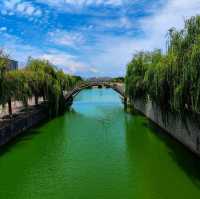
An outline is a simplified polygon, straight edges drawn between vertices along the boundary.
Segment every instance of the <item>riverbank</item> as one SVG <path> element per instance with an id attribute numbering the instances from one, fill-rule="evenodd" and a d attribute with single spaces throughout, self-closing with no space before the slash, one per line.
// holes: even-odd
<path id="1" fill-rule="evenodd" d="M 16 114 L 13 118 L 9 119 L 5 119 L 0 121 L 0 147 L 7 144 L 8 143 L 13 139 L 27 130 L 37 125 L 48 118 L 49 117 L 46 105 L 45 104 L 41 104 L 37 106 L 33 106 L 29 107 L 28 111 L 26 110 L 22 110 Z"/>
<path id="2" fill-rule="evenodd" d="M 19 101 L 13 101 L 11 102 L 12 108 L 12 113 L 15 115 L 19 113 L 20 111 L 24 109 L 24 105 L 23 102 Z M 0 123 L 3 119 L 3 118 L 9 115 L 8 106 L 8 104 L 3 105 L 5 106 L 0 105 Z M 27 100 L 28 104 L 29 107 L 33 107 L 35 104 L 35 98 L 33 97 Z M 40 104 L 44 103 L 43 97 L 39 97 L 41 98 L 38 98 L 38 104 Z"/>
<path id="3" fill-rule="evenodd" d="M 141 100 L 135 100 L 132 104 L 136 110 L 140 112 L 149 119 L 164 130 L 170 135 L 185 146 L 187 148 L 194 153 L 199 157 L 200 157 L 200 131 L 198 127 L 197 128 L 197 124 L 192 121 L 191 121 L 188 116 L 183 122 L 183 119 L 170 113 L 169 112 L 166 119 L 157 105 L 151 102 L 152 101 L 145 102 Z"/>

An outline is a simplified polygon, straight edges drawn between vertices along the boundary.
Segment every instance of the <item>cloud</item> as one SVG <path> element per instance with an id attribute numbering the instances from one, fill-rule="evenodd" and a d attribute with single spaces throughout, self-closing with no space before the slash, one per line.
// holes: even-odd
<path id="1" fill-rule="evenodd" d="M 119 17 L 118 17 L 114 19 L 105 19 L 103 20 L 97 19 L 93 21 L 92 22 L 93 25 L 95 25 L 97 30 L 101 30 L 105 31 L 103 30 L 118 29 L 129 29 L 134 28 L 133 23 L 128 16 L 121 16 Z"/>
<path id="2" fill-rule="evenodd" d="M 141 42 L 145 41 L 150 45 L 146 46 L 146 44 L 143 49 L 146 50 L 150 50 L 154 48 L 160 48 L 164 49 L 166 45 L 167 33 L 170 28 L 174 27 L 180 30 L 181 29 L 183 28 L 185 19 L 187 19 L 193 16 L 200 14 L 200 0 L 194 0 L 190 1 L 186 0 L 169 0 L 163 8 L 158 10 L 155 10 L 153 15 L 149 17 L 147 17 L 142 20 L 141 19 L 140 27 L 144 34 L 144 38 L 140 38 Z"/>
<path id="3" fill-rule="evenodd" d="M 59 50 L 52 48 L 46 48 L 44 49 L 25 44 L 24 44 L 22 40 L 14 36 L 7 33 L 1 33 L 0 31 L 0 35 L 4 42 L 4 43 L 0 45 L 0 49 L 2 48 L 6 50 L 6 53 L 8 53 L 12 59 L 15 59 L 19 61 L 20 68 L 24 66 L 26 62 L 28 57 L 30 56 L 34 58 L 46 59 L 50 61 L 53 64 L 62 69 L 66 72 L 72 74 L 80 74 L 82 73 L 94 75 L 98 72 L 98 69 L 79 60 L 77 56 L 69 54 L 68 55 L 65 51 Z"/>
<path id="4" fill-rule="evenodd" d="M 42 12 L 40 8 L 36 7 L 30 2 L 22 0 L 6 0 L 0 3 L 1 13 L 4 15 L 8 15 L 21 14 L 19 15 L 30 17 L 28 16 L 35 17 L 40 17 L 42 14 Z"/>
<path id="5" fill-rule="evenodd" d="M 85 13 L 87 15 L 95 15 L 93 16 L 100 15 L 98 16 L 105 15 L 106 13 L 106 9 L 114 9 L 119 8 L 124 5 L 124 0 L 36 0 L 37 3 L 41 4 L 46 5 L 50 8 L 56 10 L 56 12 L 70 13 L 75 14 Z M 95 9 L 100 9 L 103 11 L 102 12 L 98 10 Z M 108 13 L 107 14 L 112 14 L 108 11 L 107 10 Z M 115 12 L 111 13 L 114 14 L 118 14 Z M 135 1 L 137 0 L 132 0 Z"/>
<path id="6" fill-rule="evenodd" d="M 7 27 L 0 27 L 0 32 L 6 32 L 7 31 Z"/>
<path id="7" fill-rule="evenodd" d="M 55 50 L 50 50 L 49 52 L 44 54 L 40 56 L 40 58 L 49 60 L 52 63 L 58 66 L 61 66 L 64 71 L 70 73 L 70 74 L 83 73 L 87 72 L 88 73 L 93 73 L 93 74 L 97 73 L 98 70 L 94 67 L 91 67 L 82 62 L 77 59 L 78 58 L 72 55 L 64 53 L 66 52 Z"/>
<path id="8" fill-rule="evenodd" d="M 81 33 L 71 32 L 66 31 L 57 29 L 57 30 L 48 33 L 48 37 L 47 39 L 51 42 L 52 42 L 57 45 L 60 45 L 70 47 L 76 48 L 80 45 L 82 45 L 85 41 L 83 35 Z"/>
<path id="9" fill-rule="evenodd" d="M 145 45 L 141 43 L 137 43 L 135 39 L 130 37 L 124 36 L 99 36 L 97 39 L 95 46 L 94 46 L 90 49 L 88 49 L 87 54 L 91 54 L 93 55 L 88 58 L 88 62 L 92 65 L 96 65 L 99 71 L 98 75 L 101 76 L 119 76 L 124 75 L 126 65 L 133 55 L 133 53 L 135 49 L 140 47 L 140 44 L 144 45 L 143 46 Z M 95 50 L 96 48 L 96 52 L 94 52 Z"/>
<path id="10" fill-rule="evenodd" d="M 184 20 L 190 17 L 195 15 L 200 14 L 200 0 L 195 0 L 191 1 L 185 0 L 169 0 L 162 8 L 154 10 L 153 14 L 151 16 L 145 17 L 137 21 L 138 27 L 137 27 L 141 34 L 137 35 L 126 34 L 122 35 L 113 34 L 107 35 L 100 35 L 100 34 L 96 36 L 95 45 L 88 49 L 88 54 L 93 54 L 89 58 L 89 63 L 93 64 L 97 63 L 98 69 L 102 72 L 98 74 L 119 75 L 125 74 L 126 64 L 129 62 L 136 52 L 141 51 L 150 51 L 160 47 L 164 52 L 166 48 L 166 43 L 168 30 L 172 27 L 176 27 L 178 29 L 182 29 L 184 25 Z"/>
<path id="11" fill-rule="evenodd" d="M 56 6 L 58 8 L 63 8 L 68 6 L 75 7 L 82 7 L 95 6 L 119 6 L 123 4 L 123 0 L 55 0 L 37 0 L 38 2 L 49 5 L 50 6 Z"/>
<path id="12" fill-rule="evenodd" d="M 9 55 L 11 59 L 14 59 L 18 61 L 19 62 L 19 66 L 22 67 L 24 66 L 29 56 L 36 57 L 40 56 L 42 52 L 42 50 L 36 47 L 30 46 L 32 45 L 25 44 L 22 40 L 17 37 L 6 32 L 0 32 L 1 41 L 0 44 L 0 49 L 1 49 L 5 50 L 8 55 Z"/>

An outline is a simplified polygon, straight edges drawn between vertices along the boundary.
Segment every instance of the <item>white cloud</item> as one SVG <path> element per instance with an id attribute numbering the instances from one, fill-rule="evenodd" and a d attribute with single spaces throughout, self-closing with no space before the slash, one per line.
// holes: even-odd
<path id="1" fill-rule="evenodd" d="M 7 31 L 7 27 L 0 27 L 0 32 L 6 32 Z"/>
<path id="2" fill-rule="evenodd" d="M 1 13 L 4 15 L 8 15 L 19 14 L 24 16 L 39 17 L 42 15 L 42 12 L 40 8 L 36 7 L 30 2 L 22 0 L 6 0 L 0 3 Z"/>
<path id="3" fill-rule="evenodd" d="M 70 47 L 77 48 L 78 46 L 83 44 L 85 40 L 84 39 L 83 35 L 80 33 L 69 32 L 62 30 L 61 30 L 58 29 L 53 32 L 49 32 L 48 34 L 48 38 L 47 39 L 51 42 L 52 42 L 57 45 L 67 46 Z"/>
<path id="4" fill-rule="evenodd" d="M 91 6 L 113 6 L 111 7 L 121 6 L 123 4 L 123 0 L 37 0 L 37 2 L 49 5 L 50 6 L 56 8 L 60 8 L 61 10 L 65 10 L 65 11 L 70 9 L 83 8 Z"/>
<path id="5" fill-rule="evenodd" d="M 165 48 L 165 43 L 168 30 L 173 27 L 179 29 L 183 28 L 184 24 L 184 20 L 196 15 L 200 14 L 200 0 L 190 0 L 192 1 L 184 0 L 169 0 L 167 4 L 162 9 L 158 10 L 155 11 L 154 15 L 143 19 L 141 22 L 141 28 L 145 34 L 145 38 L 140 40 L 142 41 L 146 41 L 150 45 L 148 47 L 144 46 L 145 51 L 146 50 L 150 50 L 157 47 L 162 49 Z"/>
<path id="6" fill-rule="evenodd" d="M 65 72 L 72 74 L 78 74 L 82 73 L 89 74 L 93 74 L 97 73 L 98 69 L 81 61 L 76 56 L 72 55 L 60 50 L 47 48 L 46 50 L 42 49 L 29 45 L 25 44 L 18 38 L 14 36 L 7 33 L 2 33 L 0 32 L 2 40 L 4 43 L 0 45 L 0 49 L 3 49 L 2 48 L 9 54 L 11 58 L 16 60 L 20 62 L 19 63 L 20 67 L 25 65 L 26 62 L 28 57 L 30 56 L 34 58 L 38 58 L 45 59 L 49 60 L 52 64 L 56 65 L 58 68 L 62 68 Z"/>
<path id="7" fill-rule="evenodd" d="M 195 15 L 200 14 L 200 0 L 194 0 L 190 1 L 186 0 L 169 0 L 163 8 L 158 10 L 155 10 L 153 15 L 145 18 L 138 22 L 140 31 L 143 32 L 143 35 L 135 36 L 120 36 L 114 35 L 106 36 L 99 35 L 96 42 L 96 45 L 92 47 L 88 51 L 94 52 L 94 49 L 98 49 L 98 53 L 94 54 L 94 53 L 89 58 L 90 63 L 93 64 L 98 63 L 98 68 L 100 68 L 101 72 L 105 74 L 116 75 L 124 74 L 126 69 L 126 65 L 131 59 L 134 54 L 135 53 L 141 50 L 148 51 L 158 48 L 165 50 L 168 30 L 172 27 L 175 27 L 179 29 L 183 28 L 184 24 L 184 20 L 190 17 Z"/>
<path id="8" fill-rule="evenodd" d="M 42 50 L 27 44 L 24 44 L 22 40 L 17 37 L 16 37 L 5 32 L 0 33 L 1 38 L 0 49 L 4 49 L 11 59 L 14 59 L 18 61 L 20 67 L 25 65 L 26 61 L 29 56 L 36 57 L 40 56 L 42 52 Z"/>
<path id="9" fill-rule="evenodd" d="M 133 55 L 133 53 L 135 49 L 140 47 L 140 45 L 134 41 L 136 41 L 136 40 L 132 38 L 124 36 L 99 36 L 96 43 L 94 47 L 91 47 L 91 49 L 86 49 L 88 50 L 88 54 L 92 54 L 93 55 L 88 58 L 89 59 L 89 63 L 91 63 L 91 65 L 96 65 L 99 71 L 98 75 L 103 76 L 113 76 L 117 75 L 119 76 L 124 74 L 126 65 Z M 98 51 L 94 53 L 94 49 L 98 49 Z"/>
<path id="10" fill-rule="evenodd" d="M 131 21 L 129 17 L 125 16 L 122 16 L 116 19 L 109 19 L 105 20 L 107 19 L 101 20 L 99 19 L 92 22 L 92 24 L 96 25 L 96 28 L 102 30 L 100 29 L 104 30 L 113 29 L 118 29 L 122 28 L 125 29 L 129 29 L 133 28 L 133 21 Z"/>
<path id="11" fill-rule="evenodd" d="M 49 60 L 52 63 L 58 66 L 61 66 L 64 71 L 72 74 L 81 73 L 87 72 L 92 73 L 96 73 L 98 70 L 94 67 L 90 67 L 84 63 L 83 63 L 77 59 L 78 58 L 72 55 L 68 54 L 67 54 L 64 52 L 56 50 L 52 50 L 40 56 L 40 58 Z"/>
<path id="12" fill-rule="evenodd" d="M 34 15 L 38 17 L 42 16 L 42 11 L 40 9 L 36 9 L 38 10 L 35 10 Z"/>

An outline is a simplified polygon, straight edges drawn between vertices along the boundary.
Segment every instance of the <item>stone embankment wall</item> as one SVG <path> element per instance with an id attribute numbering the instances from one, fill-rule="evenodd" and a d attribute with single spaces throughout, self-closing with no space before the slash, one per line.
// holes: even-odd
<path id="1" fill-rule="evenodd" d="M 35 107 L 30 111 L 26 113 L 23 113 L 18 115 L 14 118 L 7 121 L 2 121 L 0 124 L 0 146 L 2 146 L 6 144 L 14 138 L 21 134 L 25 131 L 37 125 L 41 122 L 48 118 L 48 112 L 44 106 L 38 106 L 40 107 Z"/>
<path id="2" fill-rule="evenodd" d="M 180 117 L 172 115 L 169 112 L 167 122 L 163 122 L 165 121 L 161 112 L 160 108 L 150 101 L 146 103 L 141 100 L 136 100 L 132 103 L 134 104 L 134 108 L 142 113 L 151 120 L 167 132 L 176 139 L 183 144 L 193 152 L 199 156 L 200 158 L 200 131 L 196 124 L 188 119 L 187 118 L 184 122 Z"/>

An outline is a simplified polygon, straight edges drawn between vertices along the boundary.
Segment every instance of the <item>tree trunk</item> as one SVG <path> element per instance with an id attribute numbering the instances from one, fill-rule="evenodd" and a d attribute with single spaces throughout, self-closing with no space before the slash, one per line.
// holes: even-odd
<path id="1" fill-rule="evenodd" d="M 9 116 L 12 117 L 12 102 L 10 98 L 8 101 L 8 106 Z"/>
<path id="2" fill-rule="evenodd" d="M 38 97 L 39 96 L 35 95 L 35 105 L 38 105 Z"/>

